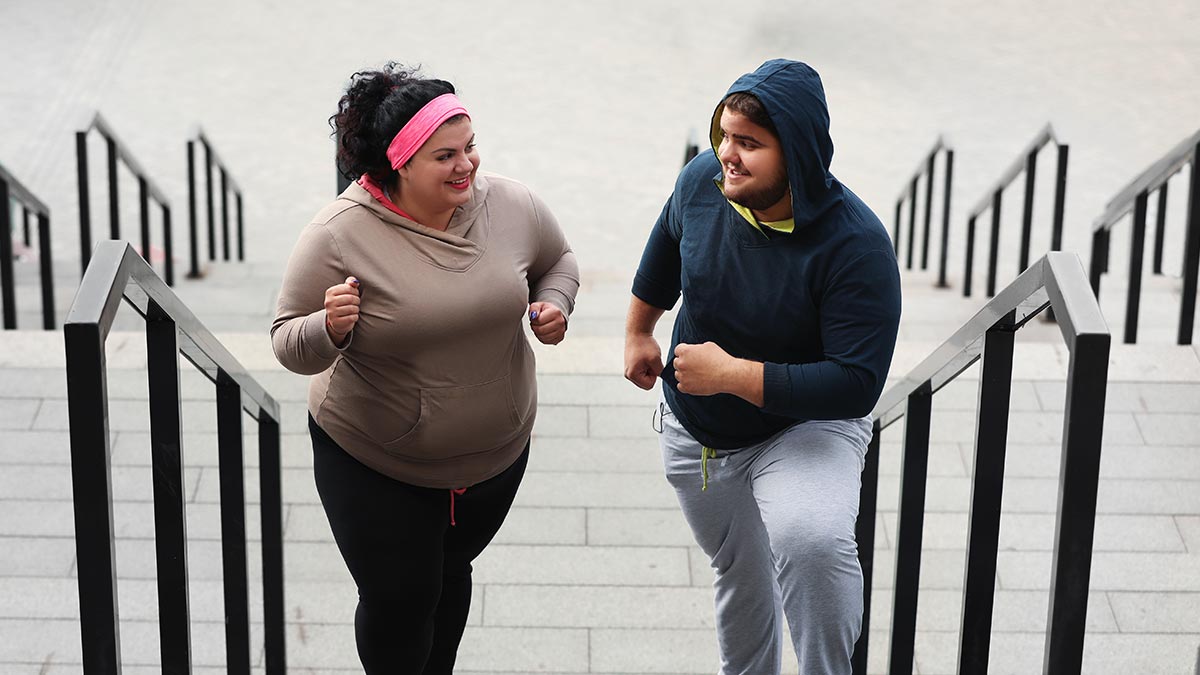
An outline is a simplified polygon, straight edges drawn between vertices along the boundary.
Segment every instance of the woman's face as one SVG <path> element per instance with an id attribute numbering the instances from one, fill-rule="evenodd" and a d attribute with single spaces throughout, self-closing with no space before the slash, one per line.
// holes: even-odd
<path id="1" fill-rule="evenodd" d="M 470 119 L 465 117 L 443 123 L 408 162 L 399 169 L 401 200 L 418 206 L 423 210 L 434 212 L 448 211 L 466 203 L 470 197 L 472 184 L 479 165 L 479 157 L 475 148 L 473 128 Z"/>

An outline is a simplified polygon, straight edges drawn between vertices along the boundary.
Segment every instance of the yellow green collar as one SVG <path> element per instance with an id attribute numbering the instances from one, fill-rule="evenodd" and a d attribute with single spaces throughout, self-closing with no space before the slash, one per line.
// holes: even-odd
<path id="1" fill-rule="evenodd" d="M 794 218 L 789 218 L 784 220 L 767 222 L 763 221 L 758 221 L 751 209 L 727 199 L 730 205 L 749 223 L 761 232 L 763 232 L 763 226 L 775 231 L 789 234 L 793 232 L 795 228 Z M 723 181 L 716 179 L 714 181 L 723 194 Z"/>

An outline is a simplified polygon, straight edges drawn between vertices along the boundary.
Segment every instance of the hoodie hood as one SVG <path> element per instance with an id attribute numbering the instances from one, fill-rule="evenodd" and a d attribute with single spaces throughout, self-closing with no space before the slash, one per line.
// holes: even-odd
<path id="1" fill-rule="evenodd" d="M 804 63 L 776 58 L 766 62 L 754 71 L 738 78 L 728 90 L 722 100 L 732 94 L 742 92 L 754 95 L 763 105 L 780 138 L 786 160 L 788 179 L 791 187 L 793 218 L 798 229 L 820 219 L 825 213 L 843 200 L 843 188 L 829 170 L 833 155 L 833 144 L 829 134 L 829 115 L 822 84 L 816 71 Z M 710 127 L 710 141 L 715 154 L 720 142 L 720 119 L 724 103 L 716 107 Z"/>

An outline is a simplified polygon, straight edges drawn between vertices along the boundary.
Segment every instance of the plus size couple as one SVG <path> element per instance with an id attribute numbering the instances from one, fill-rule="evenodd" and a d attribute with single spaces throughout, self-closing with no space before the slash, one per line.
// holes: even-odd
<path id="1" fill-rule="evenodd" d="M 358 179 L 305 226 L 289 260 L 271 333 L 276 357 L 290 370 L 311 376 L 308 406 L 316 485 L 337 545 L 359 590 L 354 637 L 366 673 L 451 674 L 471 602 L 471 565 L 503 523 L 524 474 L 537 405 L 534 359 L 523 324 L 545 345 L 563 341 L 580 282 L 576 258 L 548 205 L 518 181 L 480 171 L 470 114 L 450 83 L 390 64 L 354 74 L 330 121 L 337 133 L 339 167 Z M 800 62 L 772 59 L 733 83 L 712 114 L 711 147 L 684 167 L 649 236 L 633 281 L 625 338 L 625 377 L 644 390 L 661 385 L 661 449 L 665 472 L 700 548 L 712 559 L 720 675 L 779 673 L 787 633 L 803 674 L 849 674 L 852 650 L 861 630 L 863 584 L 854 536 L 861 472 L 871 432 L 870 412 L 881 392 L 895 343 L 900 311 L 899 275 L 890 240 L 877 217 L 829 172 L 833 151 L 824 92 L 816 71 Z M 658 319 L 680 302 L 666 358 L 652 335 Z"/>

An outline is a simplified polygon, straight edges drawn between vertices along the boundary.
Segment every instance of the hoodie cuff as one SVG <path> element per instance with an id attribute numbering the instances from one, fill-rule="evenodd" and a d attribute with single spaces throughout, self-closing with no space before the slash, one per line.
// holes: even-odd
<path id="1" fill-rule="evenodd" d="M 777 415 L 790 415 L 789 407 L 791 388 L 789 368 L 784 364 L 765 362 L 763 368 L 763 410 Z"/>
<path id="2" fill-rule="evenodd" d="M 546 302 L 551 304 L 558 308 L 562 313 L 565 319 L 569 321 L 569 317 L 573 308 L 573 303 L 571 298 L 565 293 L 557 289 L 551 288 L 547 288 L 538 291 L 534 297 L 534 302 Z"/>
<path id="3" fill-rule="evenodd" d="M 354 334 L 353 330 L 348 334 L 345 342 L 340 348 L 336 345 L 326 329 L 327 316 L 325 310 L 322 309 L 308 317 L 304 329 L 305 344 L 310 345 L 319 358 L 332 360 L 340 353 L 345 351 L 350 345 Z"/>

